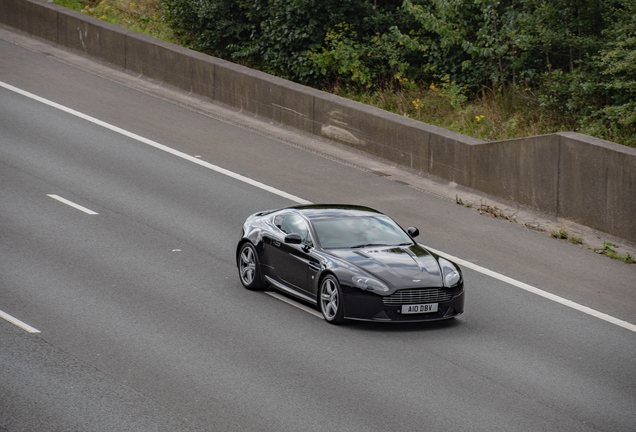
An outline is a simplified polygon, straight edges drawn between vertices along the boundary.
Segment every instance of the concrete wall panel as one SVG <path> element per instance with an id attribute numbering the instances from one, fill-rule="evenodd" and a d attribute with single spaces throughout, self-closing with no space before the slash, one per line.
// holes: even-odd
<path id="1" fill-rule="evenodd" d="M 160 81 L 187 91 L 192 91 L 193 63 L 193 57 L 188 49 L 164 42 L 140 33 L 130 32 L 127 36 L 125 45 L 126 61 L 125 68 L 135 73 Z"/>
<path id="2" fill-rule="evenodd" d="M 58 17 L 58 43 L 65 47 L 105 61 L 121 68 L 125 68 L 125 45 L 126 35 L 132 32 L 109 23 L 86 16 L 61 7 Z"/>
<path id="3" fill-rule="evenodd" d="M 382 154 L 385 156 L 380 156 L 421 173 L 428 173 L 429 165 L 430 138 L 431 134 L 426 128 L 419 127 L 420 125 L 409 122 L 399 116 L 379 116 L 377 121 L 372 122 L 372 130 L 378 147 L 382 149 Z"/>
<path id="4" fill-rule="evenodd" d="M 313 128 L 312 124 L 314 113 L 314 92 L 306 87 L 297 85 L 288 85 L 294 83 L 289 83 L 274 77 L 264 77 L 258 86 L 257 96 L 261 115 L 274 121 L 307 132 L 311 132 Z"/>
<path id="5" fill-rule="evenodd" d="M 215 75 L 215 67 L 216 63 L 214 58 L 197 52 L 192 51 L 191 54 L 192 63 L 191 78 L 191 91 L 194 93 L 210 99 L 214 99 Z"/>
<path id="6" fill-rule="evenodd" d="M 42 4 L 39 2 L 26 2 L 26 13 L 29 18 L 27 19 L 28 33 L 43 39 L 53 41 L 57 41 L 58 33 L 58 10 L 47 3 Z"/>
<path id="7" fill-rule="evenodd" d="M 464 136 L 450 131 L 442 130 L 442 132 L 431 134 L 430 141 L 429 166 L 429 173 L 431 174 L 467 187 L 472 187 L 472 166 L 471 162 L 473 147 L 482 143 L 482 141 Z"/>
<path id="8" fill-rule="evenodd" d="M 559 194 L 559 216 L 563 217 L 636 242 L 636 149 L 630 148 L 577 133 L 560 133 L 561 147 Z"/>
<path id="9" fill-rule="evenodd" d="M 401 116 L 349 100 L 324 93 L 316 96 L 314 104 L 314 134 L 333 140 L 354 148 L 422 172 L 428 172 L 429 136 L 429 129 L 433 126 L 411 121 Z"/>
<path id="10" fill-rule="evenodd" d="M 27 10 L 30 6 L 31 0 L 0 0 L 0 23 L 4 24 L 24 32 L 29 32 L 29 15 Z"/>
<path id="11" fill-rule="evenodd" d="M 313 128 L 312 123 L 314 104 L 314 95 L 320 93 L 316 90 L 232 63 L 216 59 L 215 72 L 215 86 L 214 99 L 222 103 L 252 114 L 307 132 L 311 132 Z"/>
<path id="12" fill-rule="evenodd" d="M 555 135 L 542 136 L 487 143 L 474 146 L 472 156 L 472 164 L 473 188 L 493 195 L 517 202 L 553 215 L 557 215 L 557 198 L 559 163 L 559 137 Z"/>
<path id="13" fill-rule="evenodd" d="M 54 42 L 57 42 L 57 33 L 58 29 L 57 16 L 61 8 L 55 5 L 40 1 L 34 0 L 0 0 L 0 23 L 10 26 L 40 38 Z"/>
<path id="14" fill-rule="evenodd" d="M 264 109 L 258 105 L 258 86 L 260 82 L 257 74 L 252 71 L 245 73 L 240 66 L 227 62 L 223 62 L 215 64 L 215 78 L 214 100 L 229 106 L 234 107 L 241 111 L 261 116 Z"/>

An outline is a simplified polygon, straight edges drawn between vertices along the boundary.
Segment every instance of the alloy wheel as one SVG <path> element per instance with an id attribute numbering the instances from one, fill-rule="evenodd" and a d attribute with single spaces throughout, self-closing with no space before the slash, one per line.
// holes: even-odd
<path id="1" fill-rule="evenodd" d="M 342 322 L 344 314 L 342 304 L 342 294 L 337 280 L 332 276 L 328 276 L 321 282 L 320 295 L 320 309 L 326 321 L 335 324 Z"/>
<path id="2" fill-rule="evenodd" d="M 241 250 L 240 255 L 239 269 L 241 281 L 242 281 L 243 285 L 247 287 L 252 285 L 254 281 L 256 273 L 256 257 L 254 249 L 249 244 L 245 244 Z"/>

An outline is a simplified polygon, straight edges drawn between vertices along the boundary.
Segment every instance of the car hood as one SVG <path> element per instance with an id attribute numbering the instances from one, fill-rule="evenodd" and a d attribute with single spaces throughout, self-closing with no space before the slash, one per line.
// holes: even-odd
<path id="1" fill-rule="evenodd" d="M 415 244 L 410 246 L 372 247 L 342 250 L 338 249 L 330 250 L 329 252 L 347 261 L 384 280 L 397 289 L 421 287 L 442 287 L 442 281 L 439 267 L 435 258 L 421 246 Z"/>

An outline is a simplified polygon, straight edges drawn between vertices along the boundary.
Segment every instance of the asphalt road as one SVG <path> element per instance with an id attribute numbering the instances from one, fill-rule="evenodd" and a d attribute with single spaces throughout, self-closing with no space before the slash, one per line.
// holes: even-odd
<path id="1" fill-rule="evenodd" d="M 214 170 L 206 162 L 308 201 L 367 204 L 390 214 L 405 226 L 419 226 L 423 244 L 632 324 L 636 324 L 636 268 L 503 221 L 489 219 L 447 200 L 356 167 L 377 163 L 353 153 L 348 160 L 324 156 L 339 151 L 317 141 L 206 103 L 0 29 L 0 81 L 180 152 L 175 154 L 0 86 L 0 309 L 41 331 L 34 334 L 0 319 L 0 431 L 253 431 L 634 431 L 636 424 L 636 332 L 527 291 L 467 266 L 463 268 L 467 285 L 466 312 L 458 320 L 405 326 L 361 322 L 334 327 L 300 308 L 263 293 L 248 292 L 240 286 L 233 255 L 243 219 L 256 211 L 296 204 L 295 200 Z M 95 214 L 64 204 L 49 195 L 62 197 Z"/>

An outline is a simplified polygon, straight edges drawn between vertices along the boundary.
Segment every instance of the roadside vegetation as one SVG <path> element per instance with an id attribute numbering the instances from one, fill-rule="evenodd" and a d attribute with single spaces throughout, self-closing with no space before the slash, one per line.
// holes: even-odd
<path id="1" fill-rule="evenodd" d="M 517 213 L 512 214 L 508 214 L 502 209 L 496 206 L 492 206 L 482 201 L 478 205 L 465 201 L 456 194 L 455 203 L 467 208 L 474 208 L 481 215 L 487 216 L 496 219 L 506 220 L 524 227 L 524 228 L 540 232 L 546 232 L 553 238 L 567 241 L 573 244 L 595 252 L 595 253 L 607 256 L 613 259 L 621 261 L 627 264 L 632 264 L 636 263 L 636 257 L 629 253 L 622 254 L 613 248 L 619 247 L 615 244 L 610 242 L 603 242 L 603 246 L 597 248 L 584 244 L 583 237 L 571 234 L 565 226 L 558 228 L 551 228 L 547 229 L 536 223 L 527 223 L 517 218 Z"/>
<path id="2" fill-rule="evenodd" d="M 358 101 L 483 140 L 501 140 L 564 131 L 576 131 L 636 148 L 636 0 L 417 0 L 156 0 L 54 0 L 58 4 L 118 25 Z"/>
<path id="3" fill-rule="evenodd" d="M 594 249 L 594 252 L 608 256 L 613 259 L 616 259 L 626 263 L 631 264 L 636 263 L 634 256 L 628 253 L 621 256 L 617 251 L 613 249 L 616 245 L 612 243 L 608 242 L 604 242 L 603 248 L 598 248 Z"/>
<path id="4" fill-rule="evenodd" d="M 172 43 L 179 43 L 168 23 L 165 18 L 164 8 L 158 0 L 106 0 L 102 1 L 84 0 L 55 0 L 55 4 L 80 12 L 92 17 L 108 22 Z"/>

